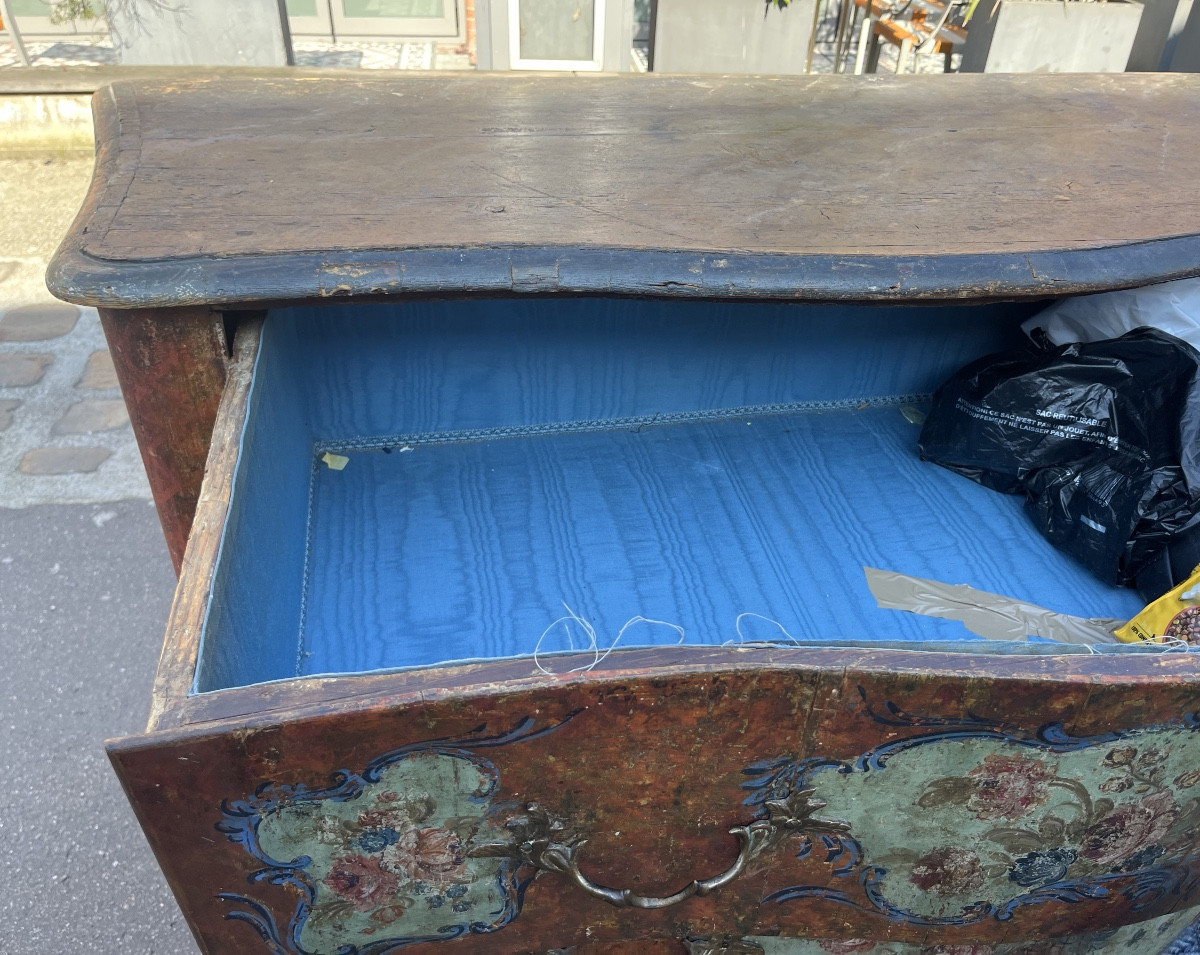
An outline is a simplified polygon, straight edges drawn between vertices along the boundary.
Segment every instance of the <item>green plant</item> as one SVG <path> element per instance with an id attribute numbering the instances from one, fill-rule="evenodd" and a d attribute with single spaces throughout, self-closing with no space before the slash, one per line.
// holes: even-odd
<path id="1" fill-rule="evenodd" d="M 60 24 L 78 20 L 91 20 L 96 19 L 103 15 L 103 8 L 101 0 L 56 0 L 51 4 L 49 16 L 51 23 Z"/>
<path id="2" fill-rule="evenodd" d="M 181 11 L 177 0 L 48 0 L 50 21 L 57 24 L 81 20 L 109 19 L 109 31 L 115 43 L 120 45 L 122 41 L 116 25 L 109 16 L 110 12 L 119 14 L 136 29 L 144 29 L 144 16 L 147 11 L 177 14 Z"/>

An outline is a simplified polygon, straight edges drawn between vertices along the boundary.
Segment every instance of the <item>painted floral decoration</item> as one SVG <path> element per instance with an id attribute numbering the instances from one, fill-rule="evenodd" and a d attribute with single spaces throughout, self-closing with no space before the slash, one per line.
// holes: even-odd
<path id="1" fill-rule="evenodd" d="M 967 804 L 978 819 L 1013 819 L 1020 818 L 1047 800 L 1050 793 L 1047 783 L 1054 778 L 1054 771 L 1045 761 L 1024 756 L 990 755 L 978 766 L 969 771 L 967 779 L 972 789 Z"/>
<path id="2" fill-rule="evenodd" d="M 507 906 L 495 861 L 467 859 L 467 848 L 485 823 L 485 807 L 471 797 L 489 786 L 486 770 L 451 756 L 421 753 L 381 772 L 379 781 L 364 787 L 351 799 L 284 805 L 264 816 L 257 827 L 258 844 L 269 858 L 283 860 L 308 857 L 305 873 L 316 891 L 301 937 L 304 951 L 335 953 L 348 939 L 361 945 L 375 936 L 430 937 L 453 934 L 455 923 L 495 920 Z"/>
<path id="3" fill-rule="evenodd" d="M 771 892 L 766 901 L 785 903 L 821 895 L 907 925 L 968 926 L 988 920 L 1007 921 L 1022 906 L 1063 905 L 1121 895 L 1131 916 L 1167 899 L 1189 895 L 1200 877 L 1196 832 L 1200 829 L 1200 721 L 1190 713 L 1176 723 L 1076 738 L 1053 724 L 1031 736 L 1011 731 L 1000 722 L 980 718 L 910 714 L 887 702 L 877 711 L 866 705 L 869 716 L 889 726 L 914 728 L 846 763 L 817 757 L 796 761 L 764 761 L 747 769 L 748 803 L 760 802 L 782 787 L 810 789 L 849 825 L 852 836 L 828 851 L 836 875 L 857 882 L 862 891 L 831 891 L 800 885 Z"/>
<path id="4" fill-rule="evenodd" d="M 499 735 L 483 735 L 483 728 L 461 740 L 434 740 L 409 745 L 377 757 L 360 773 L 338 771 L 326 788 L 267 783 L 246 799 L 224 803 L 218 830 L 243 847 L 262 866 L 249 880 L 291 887 L 299 901 L 287 926 L 280 926 L 274 910 L 253 896 L 229 891 L 218 896 L 235 907 L 227 916 L 251 925 L 273 955 L 378 955 L 411 945 L 497 931 L 518 915 L 525 884 L 509 859 L 473 857 L 472 845 L 503 838 L 503 823 L 493 819 L 492 798 L 499 784 L 499 770 L 475 750 L 504 746 L 555 731 L 576 715 L 570 713 L 564 721 L 543 727 L 530 717 Z"/>
<path id="5" fill-rule="evenodd" d="M 1008 873 L 1009 879 L 1021 886 L 1027 887 L 1040 886 L 1059 881 L 1065 876 L 1069 867 L 1079 857 L 1075 849 L 1060 847 L 1052 849 L 1031 852 L 1016 859 Z"/>
<path id="6" fill-rule="evenodd" d="M 1177 863 L 1194 850 L 1194 830 L 1200 822 L 1200 799 L 1183 796 L 1184 787 L 1171 779 L 1189 782 L 1189 766 L 1200 756 L 1200 733 L 1177 730 L 1139 737 L 1131 733 L 1118 747 L 1077 747 L 1052 760 L 1013 752 L 1016 745 L 978 742 L 972 747 L 984 753 L 982 760 L 962 776 L 939 777 L 925 783 L 915 801 L 917 808 L 960 814 L 963 843 L 975 849 L 939 847 L 913 859 L 907 880 L 916 888 L 961 902 L 965 910 L 977 899 L 1009 902 L 1020 898 L 1019 889 L 1036 890 L 1070 881 L 1110 878 L 1127 873 L 1145 873 L 1170 863 Z M 945 910 L 927 903 L 914 911 L 943 914 Z M 906 857 L 903 848 L 888 856 L 893 865 Z M 1001 889 L 1005 881 L 1013 890 Z"/>
<path id="7" fill-rule="evenodd" d="M 875 941 L 862 939 L 848 939 L 846 940 L 821 940 L 817 943 L 823 952 L 835 953 L 833 955 L 853 955 L 853 953 L 860 953 L 871 952 L 876 946 Z"/>
<path id="8" fill-rule="evenodd" d="M 972 892 L 982 886 L 986 878 L 976 852 L 963 848 L 942 846 L 936 848 L 917 859 L 912 868 L 909 880 L 920 889 L 934 892 L 940 895 L 959 895 Z"/>

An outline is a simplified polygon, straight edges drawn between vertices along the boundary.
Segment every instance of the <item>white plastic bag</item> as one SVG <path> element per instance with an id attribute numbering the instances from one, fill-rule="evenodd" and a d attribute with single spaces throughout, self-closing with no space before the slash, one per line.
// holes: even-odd
<path id="1" fill-rule="evenodd" d="M 1136 327 L 1152 326 L 1179 338 L 1200 350 L 1200 277 L 1131 289 L 1066 298 L 1045 309 L 1022 324 L 1023 330 L 1032 338 L 1036 329 L 1043 329 L 1054 345 L 1118 338 Z"/>

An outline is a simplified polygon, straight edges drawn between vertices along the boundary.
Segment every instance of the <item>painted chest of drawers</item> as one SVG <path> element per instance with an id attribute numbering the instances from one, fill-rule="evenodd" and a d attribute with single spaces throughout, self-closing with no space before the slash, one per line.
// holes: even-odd
<path id="1" fill-rule="evenodd" d="M 917 424 L 932 388 L 964 362 L 1017 342 L 1020 322 L 1053 298 L 1200 274 L 1200 80 L 1183 76 L 808 78 L 434 76 L 365 78 L 302 73 L 174 83 L 119 83 L 97 94 L 98 167 L 92 190 L 49 275 L 58 296 L 99 307 L 180 579 L 145 734 L 110 743 L 111 758 L 203 951 L 353 955 L 412 952 L 987 953 L 1157 952 L 1191 920 L 1200 862 L 1200 667 L 1190 653 L 979 639 L 957 623 L 880 607 L 867 584 L 872 569 L 972 586 L 1085 617 L 1130 617 L 1137 597 L 1098 583 L 1039 538 L 1019 505 L 917 459 Z"/>

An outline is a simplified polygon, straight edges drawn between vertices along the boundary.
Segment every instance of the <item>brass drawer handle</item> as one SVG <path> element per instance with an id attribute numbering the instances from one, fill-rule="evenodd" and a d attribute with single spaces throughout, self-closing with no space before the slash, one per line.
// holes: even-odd
<path id="1" fill-rule="evenodd" d="M 802 790 L 784 799 L 768 800 L 765 804 L 767 817 L 729 830 L 740 839 L 739 857 L 728 870 L 711 878 L 693 881 L 679 891 L 664 897 L 642 896 L 629 889 L 615 889 L 593 883 L 580 871 L 578 854 L 587 841 L 568 835 L 564 822 L 536 803 L 528 803 L 525 814 L 508 819 L 506 825 L 510 835 L 508 841 L 482 844 L 471 848 L 469 855 L 475 857 L 505 857 L 543 871 L 555 872 L 565 876 L 586 893 L 619 908 L 659 909 L 672 906 L 694 896 L 705 896 L 741 875 L 750 862 L 794 832 L 841 834 L 851 830 L 847 822 L 818 818 L 814 814 L 827 804 L 813 796 L 813 790 Z"/>

